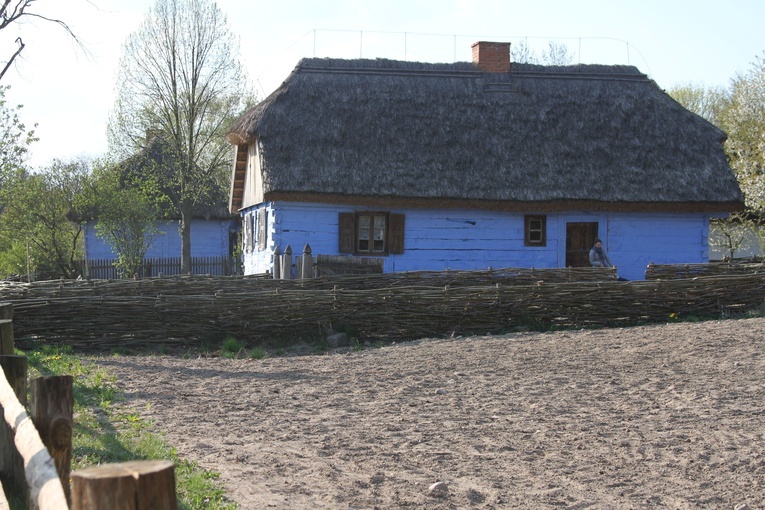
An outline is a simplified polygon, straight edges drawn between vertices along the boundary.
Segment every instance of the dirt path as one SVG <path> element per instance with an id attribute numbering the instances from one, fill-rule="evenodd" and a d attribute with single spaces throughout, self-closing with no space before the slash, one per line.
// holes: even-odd
<path id="1" fill-rule="evenodd" d="M 181 454 L 221 473 L 231 497 L 245 509 L 546 508 L 634 509 L 639 508 L 765 508 L 765 318 L 630 328 L 419 341 L 350 353 L 254 360 L 184 359 L 166 356 L 106 358 L 100 362 L 117 376 L 126 393 L 127 405 L 154 422 Z M 429 495 L 429 485 L 441 481 L 448 486 L 448 495 Z"/>

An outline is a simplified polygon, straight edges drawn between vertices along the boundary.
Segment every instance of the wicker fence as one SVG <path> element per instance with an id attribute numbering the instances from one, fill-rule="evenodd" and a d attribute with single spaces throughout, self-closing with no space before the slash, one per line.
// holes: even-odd
<path id="1" fill-rule="evenodd" d="M 765 264 L 761 263 L 735 262 L 718 262 L 720 263 L 696 264 L 667 264 L 663 265 L 649 264 L 646 269 L 645 276 L 646 280 L 693 278 L 701 276 L 712 276 L 742 274 L 753 274 L 765 272 Z"/>
<path id="2" fill-rule="evenodd" d="M 212 277 L 186 276 L 134 280 L 78 282 L 70 281 L 0 285 L 0 299 L 12 301 L 16 310 L 16 328 L 20 338 L 59 341 L 86 348 L 143 347 L 152 342 L 172 346 L 191 346 L 206 338 L 221 340 L 228 334 L 254 345 L 289 338 L 317 339 L 333 331 L 346 331 L 361 339 L 374 338 L 402 340 L 434 336 L 497 333 L 519 327 L 580 327 L 665 322 L 691 316 L 728 316 L 763 306 L 765 295 L 765 274 L 734 274 L 687 279 L 617 282 L 610 273 L 589 268 L 574 270 L 518 270 L 427 272 L 317 278 L 308 280 L 275 280 L 264 277 Z"/>

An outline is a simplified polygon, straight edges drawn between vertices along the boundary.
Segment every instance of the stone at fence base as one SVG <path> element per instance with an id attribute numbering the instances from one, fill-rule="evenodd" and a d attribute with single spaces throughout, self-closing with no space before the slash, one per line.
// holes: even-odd
<path id="1" fill-rule="evenodd" d="M 332 334 L 327 336 L 326 340 L 328 345 L 332 347 L 339 347 L 348 346 L 349 342 L 348 335 L 344 332 Z"/>

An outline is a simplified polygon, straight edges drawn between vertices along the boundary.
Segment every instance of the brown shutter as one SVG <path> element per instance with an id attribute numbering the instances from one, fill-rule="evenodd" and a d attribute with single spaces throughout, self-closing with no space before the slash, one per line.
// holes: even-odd
<path id="1" fill-rule="evenodd" d="M 355 237 L 354 233 L 355 229 L 355 215 L 352 213 L 345 213 L 341 212 L 339 215 L 339 253 L 354 253 L 354 241 Z"/>
<path id="2" fill-rule="evenodd" d="M 404 249 L 405 217 L 403 214 L 397 214 L 391 213 L 389 216 L 389 252 L 392 254 L 404 254 Z"/>

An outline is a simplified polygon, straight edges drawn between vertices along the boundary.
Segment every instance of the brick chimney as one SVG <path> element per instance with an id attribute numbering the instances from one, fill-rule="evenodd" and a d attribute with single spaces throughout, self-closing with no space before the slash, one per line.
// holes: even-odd
<path id="1" fill-rule="evenodd" d="M 501 72 L 506 73 L 510 71 L 510 43 L 504 43 L 480 41 L 472 44 L 472 59 L 474 64 L 482 71 L 487 72 L 499 73 Z"/>

